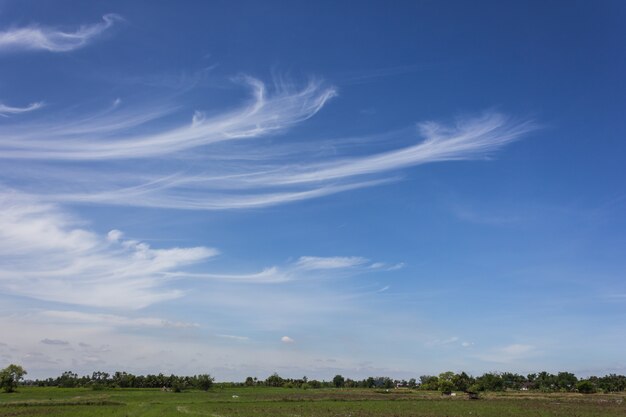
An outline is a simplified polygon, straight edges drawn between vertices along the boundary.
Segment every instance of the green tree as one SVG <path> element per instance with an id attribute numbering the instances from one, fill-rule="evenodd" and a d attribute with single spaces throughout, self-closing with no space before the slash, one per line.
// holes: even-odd
<path id="1" fill-rule="evenodd" d="M 587 380 L 581 380 L 576 384 L 576 388 L 580 393 L 589 394 L 594 393 L 596 392 L 596 388 L 594 384 L 591 381 Z"/>
<path id="2" fill-rule="evenodd" d="M 59 387 L 66 388 L 73 388 L 77 386 L 78 384 L 78 376 L 77 374 L 72 372 L 73 371 L 65 371 L 61 376 L 57 378 L 57 384 Z"/>
<path id="3" fill-rule="evenodd" d="M 456 390 L 465 392 L 468 390 L 469 386 L 473 384 L 474 383 L 474 379 L 464 372 L 459 373 L 461 374 L 457 374 L 452 378 L 452 382 L 454 385 Z"/>
<path id="4" fill-rule="evenodd" d="M 274 373 L 265 380 L 265 384 L 266 386 L 275 387 L 280 387 L 285 383 L 284 379 L 280 377 L 277 373 Z"/>
<path id="5" fill-rule="evenodd" d="M 536 388 L 546 392 L 550 391 L 554 391 L 556 387 L 556 376 L 545 371 L 543 371 L 535 376 L 534 381 L 531 381 Z"/>
<path id="6" fill-rule="evenodd" d="M 484 373 L 481 377 L 477 378 L 476 382 L 486 391 L 504 391 L 505 386 L 503 380 L 499 374 L 495 373 Z"/>
<path id="7" fill-rule="evenodd" d="M 470 385 L 467 390 L 468 393 L 477 393 L 483 391 L 484 391 L 484 387 L 481 385 L 477 383 L 473 383 L 475 384 Z"/>
<path id="8" fill-rule="evenodd" d="M 208 374 L 201 374 L 196 377 L 196 387 L 201 390 L 208 391 L 213 385 L 214 378 L 212 377 Z"/>
<path id="9" fill-rule="evenodd" d="M 432 390 L 434 391 L 438 390 L 439 386 L 439 378 L 435 376 L 425 375 L 424 375 L 420 377 L 420 389 L 425 390 Z"/>
<path id="10" fill-rule="evenodd" d="M 442 394 L 449 394 L 453 391 L 454 391 L 455 386 L 454 385 L 451 381 L 447 380 L 443 380 L 439 382 L 439 389 Z"/>
<path id="11" fill-rule="evenodd" d="M 173 392 L 178 393 L 184 391 L 187 387 L 186 381 L 182 378 L 175 376 L 172 375 L 170 378 L 170 385 Z"/>
<path id="12" fill-rule="evenodd" d="M 618 392 L 626 390 L 626 376 L 613 374 L 604 376 L 598 379 L 598 387 L 602 389 L 605 392 Z"/>
<path id="13" fill-rule="evenodd" d="M 573 391 L 578 381 L 577 377 L 573 373 L 565 372 L 559 372 L 556 378 L 556 384 L 559 389 L 565 391 Z"/>
<path id="14" fill-rule="evenodd" d="M 15 391 L 20 381 L 27 372 L 20 365 L 10 364 L 9 366 L 1 370 L 0 371 L 0 386 L 5 392 L 10 393 Z"/>
<path id="15" fill-rule="evenodd" d="M 451 393 L 454 389 L 453 379 L 455 375 L 455 373 L 451 371 L 447 371 L 440 374 L 438 378 L 439 391 L 446 394 Z"/>
<path id="16" fill-rule="evenodd" d="M 322 387 L 322 385 L 320 381 L 316 380 L 310 380 L 309 379 L 308 384 L 311 388 L 318 389 Z"/>
<path id="17" fill-rule="evenodd" d="M 340 388 L 344 386 L 345 382 L 345 378 L 341 375 L 336 375 L 333 379 L 333 383 L 336 388 Z"/>
<path id="18" fill-rule="evenodd" d="M 500 375 L 505 389 L 506 390 L 510 389 L 515 390 L 519 390 L 523 385 L 527 381 L 525 376 L 514 373 L 508 372 L 504 372 Z"/>
<path id="19" fill-rule="evenodd" d="M 114 385 L 120 388 L 128 388 L 132 387 L 134 382 L 135 376 L 126 372 L 122 371 L 118 371 L 113 374 L 112 381 Z"/>
<path id="20" fill-rule="evenodd" d="M 455 375 L 454 372 L 450 371 L 448 371 L 446 372 L 440 373 L 439 377 L 439 382 L 446 381 L 452 381 Z"/>

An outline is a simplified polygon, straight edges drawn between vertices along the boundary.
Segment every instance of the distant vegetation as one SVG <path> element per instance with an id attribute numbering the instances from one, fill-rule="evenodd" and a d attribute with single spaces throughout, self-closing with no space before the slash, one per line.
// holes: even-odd
<path id="1" fill-rule="evenodd" d="M 444 372 L 436 376 L 427 375 L 407 380 L 395 380 L 388 377 L 370 377 L 360 380 L 355 380 L 337 375 L 330 381 L 321 381 L 304 377 L 298 379 L 284 378 L 275 373 L 263 380 L 248 376 L 244 382 L 232 382 L 215 384 L 220 388 L 229 387 L 253 387 L 257 386 L 307 389 L 330 388 L 376 388 L 380 389 L 403 388 L 427 391 L 439 391 L 443 393 L 458 392 L 476 392 L 489 391 L 496 392 L 516 390 L 518 391 L 533 390 L 544 392 L 578 392 L 583 393 L 606 392 L 621 392 L 626 390 L 626 376 L 613 374 L 604 376 L 579 379 L 572 373 L 562 372 L 555 374 L 544 372 L 523 375 L 507 372 L 500 373 L 490 372 L 475 378 L 465 373 Z M 166 375 L 162 374 L 135 375 L 125 372 L 110 373 L 98 371 L 88 375 L 80 376 L 68 370 L 56 378 L 22 381 L 26 371 L 19 365 L 10 365 L 0 371 L 0 387 L 7 392 L 13 392 L 19 384 L 32 386 L 72 388 L 91 388 L 95 390 L 109 388 L 161 388 L 177 392 L 187 389 L 210 390 L 214 385 L 214 378 L 208 374 L 189 376 Z"/>
<path id="2" fill-rule="evenodd" d="M 171 375 L 167 376 L 162 374 L 154 375 L 135 375 L 125 372 L 116 372 L 112 374 L 105 372 L 93 372 L 92 375 L 79 376 L 71 371 L 67 371 L 55 378 L 50 378 L 43 380 L 32 380 L 24 381 L 23 385 L 31 386 L 50 387 L 73 388 L 91 388 L 95 390 L 110 388 L 163 388 L 177 392 L 187 389 L 209 390 L 213 385 L 214 378 L 207 374 L 203 374 L 191 376 L 183 376 Z"/>

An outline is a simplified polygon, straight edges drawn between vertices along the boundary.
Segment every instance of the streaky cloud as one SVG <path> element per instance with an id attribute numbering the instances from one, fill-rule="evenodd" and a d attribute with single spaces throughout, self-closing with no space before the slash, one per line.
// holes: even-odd
<path id="1" fill-rule="evenodd" d="M 307 279 L 313 276 L 317 278 L 328 276 L 337 276 L 343 273 L 363 273 L 372 270 L 372 266 L 381 263 L 373 263 L 367 258 L 355 256 L 350 257 L 332 256 L 334 257 L 301 256 L 295 261 L 286 264 L 282 266 L 274 266 L 265 268 L 259 272 L 245 273 L 241 274 L 213 273 L 188 273 L 184 272 L 168 273 L 167 276 L 191 279 L 197 279 L 220 280 L 234 283 L 238 282 L 262 284 L 274 284 L 297 280 Z"/>
<path id="2" fill-rule="evenodd" d="M 336 92 L 333 88 L 323 88 L 319 82 L 310 82 L 303 89 L 293 90 L 283 86 L 273 94 L 268 94 L 264 83 L 247 76 L 243 80 L 251 88 L 253 100 L 242 108 L 207 118 L 202 112 L 195 111 L 189 122 L 167 129 L 154 130 L 150 133 L 132 135 L 125 122 L 128 118 L 124 113 L 104 121 L 96 117 L 88 117 L 76 126 L 66 128 L 59 124 L 35 126 L 27 131 L 4 131 L 4 138 L 0 143 L 0 158 L 82 161 L 132 159 L 141 159 L 170 156 L 178 152 L 220 142 L 255 138 L 277 133 L 306 120 L 315 115 Z M 142 124 L 141 112 L 136 112 L 137 116 L 130 120 L 139 120 L 134 126 Z M 153 117 L 146 117 L 143 122 L 151 121 Z"/>
<path id="3" fill-rule="evenodd" d="M 505 145 L 518 139 L 538 127 L 531 121 L 513 122 L 501 114 L 489 112 L 479 117 L 459 121 L 456 125 L 451 127 L 432 122 L 420 123 L 419 130 L 424 140 L 416 145 L 359 158 L 346 159 L 326 164 L 313 165 L 305 168 L 294 167 L 290 172 L 254 177 L 253 182 L 278 185 L 286 185 L 334 180 L 401 169 L 426 163 L 445 161 L 464 160 L 474 159 L 483 157 Z"/>
<path id="4" fill-rule="evenodd" d="M 368 262 L 367 258 L 357 257 L 324 257 L 304 256 L 299 258 L 296 263 L 297 267 L 306 270 L 338 269 L 352 267 L 364 264 Z"/>
<path id="5" fill-rule="evenodd" d="M 474 355 L 476 358 L 485 362 L 504 364 L 509 363 L 513 363 L 523 358 L 527 358 L 539 356 L 541 352 L 536 346 L 528 344 L 513 344 L 494 348 Z"/>
<path id="6" fill-rule="evenodd" d="M 486 159 L 500 149 L 539 128 L 533 120 L 518 120 L 500 113 L 488 111 L 473 117 L 463 117 L 450 124 L 431 121 L 419 123 L 415 129 L 398 129 L 378 134 L 322 141 L 325 147 L 333 152 L 315 151 L 314 141 L 293 140 L 285 133 L 318 113 L 337 92 L 333 87 L 325 87 L 321 81 L 312 81 L 299 88 L 283 81 L 269 88 L 260 80 L 241 75 L 238 79 L 250 88 L 252 99 L 235 108 L 216 113 L 198 111 L 190 112 L 183 123 L 173 121 L 181 108 L 171 104 L 128 106 L 114 105 L 97 114 L 80 114 L 72 118 L 63 113 L 40 122 L 30 120 L 28 125 L 16 123 L 0 126 L 0 159 L 7 162 L 0 165 L 0 178 L 19 178 L 23 180 L 23 190 L 49 202 L 128 206 L 190 210 L 222 210 L 255 209 L 319 198 L 354 190 L 384 185 L 401 179 L 410 168 L 433 162 Z M 360 147 L 358 157 L 349 151 L 355 146 Z M 410 143 L 404 146 L 396 145 L 398 141 Z"/>
<path id="7" fill-rule="evenodd" d="M 94 39 L 101 35 L 116 23 L 123 19 L 115 14 L 107 14 L 102 17 L 103 21 L 99 23 L 81 26 L 73 32 L 65 32 L 55 28 L 39 26 L 32 26 L 20 28 L 15 28 L 0 32 L 0 52 L 32 51 L 41 50 L 53 52 L 67 52 L 84 47 Z"/>
<path id="8" fill-rule="evenodd" d="M 40 343 L 50 345 L 62 346 L 66 346 L 69 345 L 69 342 L 67 341 L 56 339 L 51 339 L 45 338 L 40 341 Z"/>
<path id="9" fill-rule="evenodd" d="M 199 326 L 195 323 L 173 321 L 152 317 L 129 317 L 111 314 L 93 313 L 65 310 L 47 310 L 41 312 L 40 316 L 45 319 L 67 323 L 84 324 L 92 326 L 97 325 L 116 327 L 144 327 L 167 328 L 193 328 Z"/>
<path id="10" fill-rule="evenodd" d="M 226 334 L 216 334 L 215 336 L 222 338 L 234 340 L 239 341 L 248 341 L 251 339 L 250 338 L 246 336 L 242 336 Z"/>
<path id="11" fill-rule="evenodd" d="M 5 117 L 12 115 L 30 112 L 39 109 L 43 106 L 43 102 L 34 102 L 24 107 L 20 107 L 10 106 L 0 102 L 0 116 Z"/>
<path id="12" fill-rule="evenodd" d="M 171 209 L 188 210 L 226 210 L 262 208 L 332 195 L 342 192 L 384 184 L 395 179 L 391 178 L 338 185 L 327 185 L 301 191 L 281 192 L 252 193 L 235 195 L 227 194 L 189 192 L 182 187 L 183 192 L 177 192 L 177 185 L 168 181 L 160 182 L 159 187 L 141 186 L 111 191 L 77 194 L 56 194 L 47 196 L 46 200 L 60 202 L 85 203 Z"/>
<path id="13" fill-rule="evenodd" d="M 166 274 L 170 277 L 174 277 L 190 279 L 199 279 L 220 280 L 232 282 L 238 282 L 264 284 L 271 283 L 281 283 L 291 280 L 287 273 L 275 266 L 273 267 L 266 268 L 259 272 L 239 274 L 225 273 L 188 273 L 182 272 L 170 273 Z"/>

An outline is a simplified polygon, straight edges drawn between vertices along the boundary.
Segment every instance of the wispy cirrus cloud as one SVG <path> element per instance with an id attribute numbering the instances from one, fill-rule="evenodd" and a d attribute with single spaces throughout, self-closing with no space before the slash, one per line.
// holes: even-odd
<path id="1" fill-rule="evenodd" d="M 216 336 L 221 338 L 234 340 L 239 341 L 248 341 L 251 339 L 250 338 L 246 336 L 242 336 L 226 334 L 216 334 Z"/>
<path id="2" fill-rule="evenodd" d="M 48 345 L 65 346 L 69 345 L 69 342 L 67 341 L 56 339 L 51 339 L 45 338 L 40 341 L 40 343 Z"/>
<path id="3" fill-rule="evenodd" d="M 378 262 L 373 263 L 368 259 L 361 257 L 329 257 L 301 256 L 296 261 L 280 266 L 274 266 L 266 268 L 258 272 L 234 274 L 228 273 L 189 273 L 183 272 L 167 273 L 168 276 L 173 277 L 199 279 L 222 280 L 233 282 L 242 282 L 262 284 L 280 283 L 300 279 L 305 279 L 309 277 L 314 273 L 317 278 L 325 276 L 337 276 L 341 274 L 352 273 L 366 273 L 378 268 L 372 268 L 372 265 L 382 264 Z"/>
<path id="4" fill-rule="evenodd" d="M 514 119 L 495 112 L 486 112 L 476 117 L 458 119 L 451 125 L 423 121 L 411 132 L 404 130 L 382 134 L 386 141 L 368 152 L 370 138 L 361 141 L 351 138 L 326 141 L 324 146 L 333 152 L 312 151 L 311 144 L 290 140 L 286 133 L 319 112 L 336 93 L 335 89 L 314 81 L 301 88 L 279 83 L 270 89 L 261 81 L 248 77 L 241 77 L 252 91 L 252 100 L 236 109 L 210 115 L 197 111 L 185 121 L 168 126 L 163 120 L 177 114 L 176 106 L 132 108 L 113 106 L 100 114 L 79 116 L 73 120 L 33 122 L 27 126 L 13 124 L 0 127 L 0 157 L 8 162 L 0 168 L 0 177 L 20 175 L 31 180 L 24 189 L 50 201 L 197 210 L 220 210 L 258 208 L 317 198 L 352 190 L 382 185 L 399 179 L 405 170 L 422 164 L 445 161 L 481 159 L 538 128 L 534 121 Z M 380 147 L 397 140 L 408 141 L 407 135 L 414 144 L 381 151 Z M 360 146 L 360 156 L 352 156 L 353 146 Z M 41 187 L 41 172 L 45 172 L 45 187 Z M 30 160 L 27 167 L 15 161 Z"/>
<path id="5" fill-rule="evenodd" d="M 518 362 L 522 359 L 541 355 L 542 352 L 538 350 L 536 346 L 533 345 L 516 343 L 508 345 L 493 348 L 482 353 L 476 355 L 477 358 L 486 362 L 491 362 L 505 364 Z"/>
<path id="6" fill-rule="evenodd" d="M 325 88 L 318 82 L 311 82 L 301 89 L 294 89 L 287 86 L 279 86 L 269 96 L 265 84 L 251 77 L 242 77 L 242 81 L 251 89 L 253 97 L 251 102 L 236 110 L 208 117 L 202 111 L 195 111 L 188 121 L 169 128 L 145 126 L 147 122 L 171 112 L 166 110 L 150 108 L 112 114 L 108 113 L 104 121 L 102 117 L 90 115 L 67 125 L 54 123 L 31 126 L 25 130 L 5 130 L 6 137 L 1 141 L 0 148 L 4 159 L 15 159 L 75 161 L 87 161 L 154 158 L 159 157 L 174 157 L 176 153 L 222 142 L 256 138 L 278 133 L 315 115 L 336 92 L 333 88 Z M 133 134 L 131 129 L 141 126 L 150 133 Z"/>
<path id="7" fill-rule="evenodd" d="M 391 171 L 432 162 L 479 159 L 537 128 L 531 121 L 516 123 L 498 113 L 487 113 L 477 118 L 459 120 L 455 126 L 447 126 L 432 122 L 418 124 L 419 131 L 424 140 L 416 145 L 359 158 L 349 158 L 325 164 L 319 164 L 295 170 L 289 176 L 281 173 L 262 176 L 259 182 L 268 182 L 281 185 L 322 182 Z"/>
<path id="8" fill-rule="evenodd" d="M 94 39 L 100 36 L 117 22 L 122 21 L 121 17 L 115 14 L 107 14 L 102 17 L 103 22 L 86 25 L 82 25 L 74 31 L 63 31 L 59 29 L 51 27 L 33 25 L 26 27 L 10 29 L 0 32 L 0 52 L 30 51 L 39 50 L 43 50 L 53 52 L 67 52 L 84 47 Z"/>
<path id="9" fill-rule="evenodd" d="M 48 310 L 40 312 L 40 315 L 43 319 L 52 320 L 57 322 L 66 323 L 94 325 L 99 325 L 111 327 L 144 327 L 167 328 L 189 328 L 198 327 L 197 323 L 192 323 L 168 320 L 152 317 L 129 317 L 111 314 L 91 313 L 77 311 L 57 310 Z"/>
<path id="10" fill-rule="evenodd" d="M 297 267 L 304 270 L 313 270 L 336 269 L 347 268 L 362 265 L 369 262 L 369 260 L 361 257 L 324 257 L 304 256 L 299 258 L 296 264 Z"/>
<path id="11" fill-rule="evenodd" d="M 10 106 L 0 102 L 0 116 L 5 117 L 12 115 L 30 112 L 39 109 L 43 106 L 43 102 L 35 102 L 23 107 Z"/>

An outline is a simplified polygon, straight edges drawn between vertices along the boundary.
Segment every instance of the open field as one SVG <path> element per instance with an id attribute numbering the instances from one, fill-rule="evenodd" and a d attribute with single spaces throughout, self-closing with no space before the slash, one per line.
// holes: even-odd
<path id="1" fill-rule="evenodd" d="M 442 398 L 438 393 L 403 390 L 332 389 L 307 390 L 274 388 L 235 388 L 223 389 L 215 388 L 209 392 L 191 391 L 176 393 L 152 389 L 114 389 L 99 391 L 87 389 L 39 388 L 29 387 L 12 394 L 0 394 L 0 416 L 158 416 L 207 416 L 220 417 L 241 416 L 288 417 L 383 416 L 449 417 L 463 416 L 482 417 L 528 416 L 539 417 L 601 417 L 626 416 L 626 394 L 557 394 L 523 393 L 484 394 L 480 400 L 470 402 L 461 393 L 456 397 Z"/>

